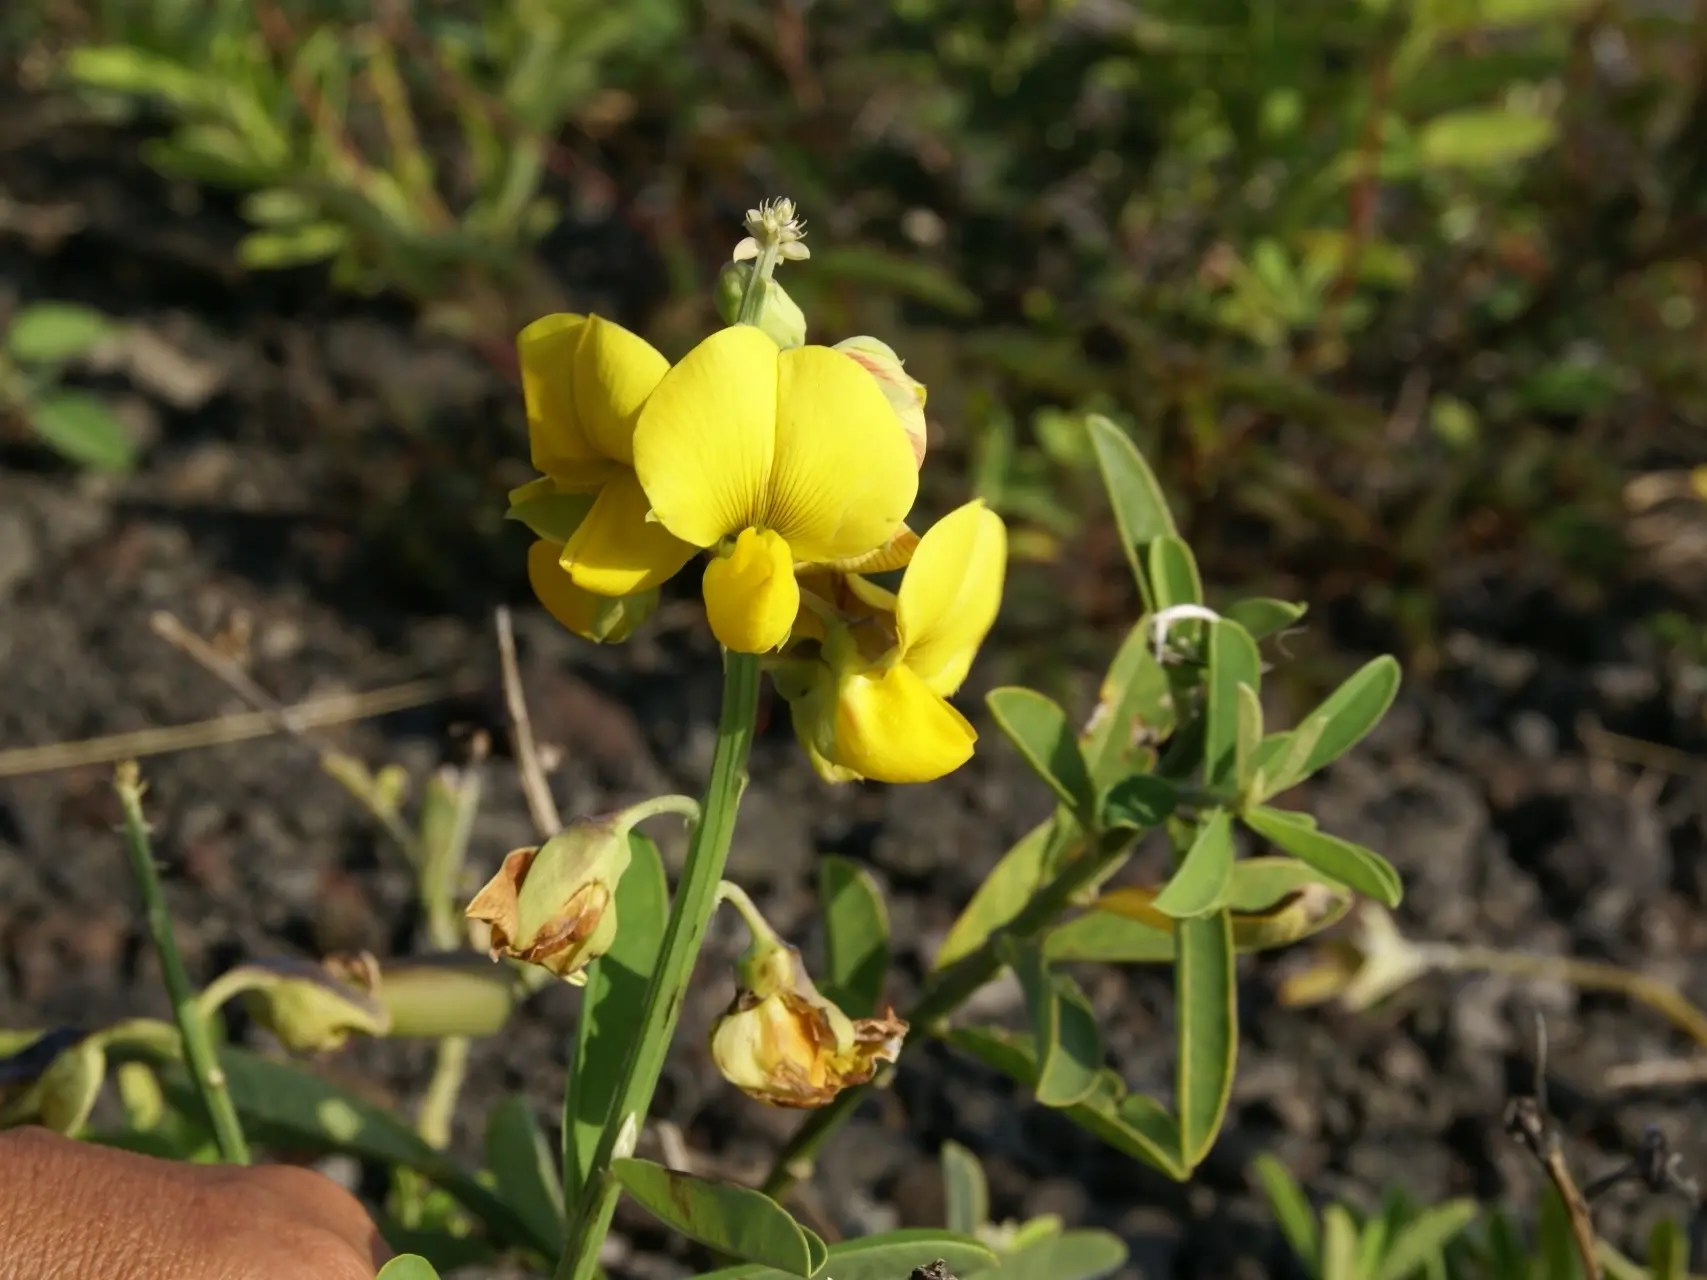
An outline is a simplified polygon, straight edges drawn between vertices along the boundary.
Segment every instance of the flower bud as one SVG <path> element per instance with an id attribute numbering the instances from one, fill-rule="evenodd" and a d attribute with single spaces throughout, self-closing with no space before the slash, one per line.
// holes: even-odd
<path id="1" fill-rule="evenodd" d="M 250 963 L 222 975 L 222 983 L 243 984 L 244 1009 L 257 1024 L 273 1034 L 290 1053 L 325 1053 L 341 1048 L 353 1033 L 380 1037 L 390 1030 L 390 1016 L 377 995 L 379 970 L 371 955 L 348 959 L 330 958 L 322 965 L 283 957 Z"/>
<path id="2" fill-rule="evenodd" d="M 785 350 L 805 345 L 807 324 L 801 309 L 774 278 L 762 282 L 765 294 L 756 325 Z M 728 325 L 736 323 L 753 271 L 751 262 L 737 261 L 726 264 L 719 275 L 716 287 L 716 302 L 719 314 Z"/>
<path id="3" fill-rule="evenodd" d="M 468 906 L 466 917 L 490 925 L 489 953 L 494 960 L 502 956 L 538 965 L 575 985 L 585 984 L 585 967 L 610 949 L 617 933 L 616 889 L 631 860 L 628 833 L 639 821 L 662 812 L 697 815 L 697 805 L 685 797 L 665 796 L 608 814 L 581 818 L 540 847 L 514 850 Z"/>
<path id="4" fill-rule="evenodd" d="M 105 1078 L 106 1058 L 104 1037 L 71 1028 L 62 1028 L 45 1033 L 7 1058 L 0 1059 L 0 1127 L 36 1122 L 57 1132 L 71 1136 L 81 1129 L 93 1108 Z"/>
<path id="5" fill-rule="evenodd" d="M 902 361 L 892 348 L 874 337 L 858 336 L 836 344 L 834 349 L 843 352 L 867 369 L 876 379 L 895 412 L 912 446 L 917 463 L 922 466 L 927 447 L 927 426 L 924 411 L 926 400 L 926 387 L 905 373 Z"/>
<path id="6" fill-rule="evenodd" d="M 777 1107 L 814 1108 L 826 1105 L 845 1088 L 870 1081 L 880 1063 L 895 1062 L 908 1026 L 888 1008 L 882 1017 L 853 1020 L 817 992 L 796 950 L 772 939 L 757 938 L 737 967 L 742 988 L 727 1012 L 715 1024 L 711 1038 L 711 1055 L 722 1075 L 753 1099 Z"/>

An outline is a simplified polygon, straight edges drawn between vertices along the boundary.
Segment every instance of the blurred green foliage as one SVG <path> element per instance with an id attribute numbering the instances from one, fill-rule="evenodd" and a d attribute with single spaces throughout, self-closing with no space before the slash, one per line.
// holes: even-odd
<path id="1" fill-rule="evenodd" d="M 638 228 L 668 283 L 640 263 L 618 309 L 671 350 L 709 322 L 704 263 L 718 260 L 754 190 L 791 195 L 821 230 L 812 262 L 789 286 L 826 335 L 882 334 L 930 387 L 935 448 L 1018 526 L 1017 552 L 1064 566 L 1052 587 L 1092 622 L 1119 615 L 1117 552 L 1084 518 L 1095 482 L 1081 414 L 1100 410 L 1125 423 L 1157 468 L 1213 578 L 1256 581 L 1309 575 L 1427 642 L 1440 570 L 1522 550 L 1543 572 L 1592 585 L 1621 564 L 1621 484 L 1632 472 L 1700 460 L 1707 416 L 1707 22 L 1698 5 L 1617 0 L 1152 0 L 707 0 L 483 0 L 366 4 L 321 0 L 86 0 L 36 11 L 66 87 L 104 111 L 151 122 L 150 160 L 166 170 L 243 192 L 245 261 L 258 269 L 329 258 L 338 285 L 405 292 L 429 319 L 499 354 L 517 325 L 550 307 L 589 302 L 553 273 L 569 243 L 601 218 Z"/>

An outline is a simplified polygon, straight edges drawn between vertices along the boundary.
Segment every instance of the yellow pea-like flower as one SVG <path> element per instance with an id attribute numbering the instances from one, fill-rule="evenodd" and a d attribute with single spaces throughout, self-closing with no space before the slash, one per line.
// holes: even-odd
<path id="1" fill-rule="evenodd" d="M 793 565 L 844 561 L 885 547 L 901 526 L 917 492 L 917 469 L 911 445 L 877 380 L 850 356 L 819 345 L 784 350 L 755 326 L 737 325 L 713 333 L 661 378 L 639 409 L 632 436 L 633 467 L 658 528 L 683 544 L 714 550 L 716 557 L 703 580 L 708 616 L 716 637 L 729 649 L 752 654 L 773 650 L 787 640 L 800 601 Z M 630 563 L 665 549 L 624 547 Z M 593 577 L 592 545 L 581 556 Z M 680 565 L 671 546 L 668 573 Z"/>
<path id="2" fill-rule="evenodd" d="M 545 316 L 524 328 L 517 339 L 532 463 L 545 477 L 524 489 L 538 517 L 551 520 L 553 503 L 563 509 L 559 561 L 570 583 L 580 591 L 608 597 L 636 596 L 657 587 L 685 564 L 697 549 L 649 518 L 649 504 L 634 470 L 634 432 L 640 412 L 669 369 L 668 361 L 640 337 L 602 317 L 563 313 Z M 528 522 L 545 536 L 535 519 Z"/>
<path id="3" fill-rule="evenodd" d="M 844 581 L 870 614 L 856 630 L 869 635 L 871 621 L 891 615 L 895 642 L 875 657 L 860 646 L 854 628 L 832 628 L 823 645 L 823 661 L 802 692 L 798 683 L 784 691 L 792 703 L 796 731 L 820 775 L 833 782 L 857 778 L 897 783 L 926 782 L 952 771 L 970 759 L 977 735 L 970 723 L 947 700 L 964 680 L 999 608 L 1007 558 L 1005 524 L 979 500 L 958 508 L 922 535 L 894 595 L 854 575 Z"/>

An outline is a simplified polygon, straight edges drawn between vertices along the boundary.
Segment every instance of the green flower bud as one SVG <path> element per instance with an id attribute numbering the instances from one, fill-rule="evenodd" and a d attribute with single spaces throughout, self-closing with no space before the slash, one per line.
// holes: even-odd
<path id="1" fill-rule="evenodd" d="M 106 1066 L 105 1044 L 101 1035 L 70 1028 L 63 1028 L 45 1033 L 9 1057 L 0 1060 L 0 1127 L 35 1122 L 62 1134 L 75 1135 L 85 1124 L 104 1083 Z"/>
<path id="2" fill-rule="evenodd" d="M 771 279 L 762 283 L 766 294 L 756 325 L 785 350 L 805 345 L 807 326 L 804 314 L 779 283 Z M 750 262 L 738 261 L 726 264 L 719 275 L 716 287 L 716 302 L 719 314 L 727 324 L 735 324 L 754 268 Z"/>
<path id="3" fill-rule="evenodd" d="M 376 993 L 380 981 L 378 967 L 371 955 L 352 959 L 330 958 L 321 965 L 294 959 L 280 958 L 248 963 L 221 976 L 221 983 L 242 987 L 245 1010 L 258 1025 L 271 1032 L 290 1053 L 325 1053 L 342 1047 L 353 1033 L 382 1037 L 390 1030 L 390 1016 Z"/>

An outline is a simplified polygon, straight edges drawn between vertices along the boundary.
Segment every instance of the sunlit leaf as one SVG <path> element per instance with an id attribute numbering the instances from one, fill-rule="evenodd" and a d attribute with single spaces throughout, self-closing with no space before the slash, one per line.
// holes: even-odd
<path id="1" fill-rule="evenodd" d="M 553 1242 L 545 1255 L 554 1259 L 563 1247 L 566 1228 L 564 1203 L 558 1170 L 558 1164 L 529 1101 L 523 1096 L 510 1094 L 497 1104 L 488 1118 L 485 1140 L 486 1165 L 492 1172 L 499 1197 L 527 1222 L 536 1237 Z"/>
<path id="2" fill-rule="evenodd" d="M 1234 780 L 1240 721 L 1239 687 L 1246 686 L 1255 694 L 1261 689 L 1261 660 L 1255 642 L 1239 624 L 1223 618 L 1209 624 L 1207 695 L 1205 723 L 1205 779 L 1210 788 L 1222 786 Z"/>
<path id="3" fill-rule="evenodd" d="M 1303 616 L 1308 608 L 1305 604 L 1264 597 L 1253 597 L 1234 602 L 1225 608 L 1224 616 L 1242 626 L 1252 638 L 1259 641 L 1293 627 Z"/>
<path id="4" fill-rule="evenodd" d="M 14 315 L 5 333 L 5 349 L 15 359 L 24 363 L 58 364 L 82 356 L 113 331 L 113 323 L 99 311 L 78 304 L 50 302 L 32 304 L 21 309 Z"/>
<path id="5" fill-rule="evenodd" d="M 120 472 L 129 470 L 135 464 L 135 447 L 126 428 L 101 399 L 88 393 L 72 389 L 60 389 L 42 395 L 29 404 L 26 417 L 36 434 L 44 443 L 70 461 L 101 470 Z"/>
<path id="6" fill-rule="evenodd" d="M 1558 123 L 1551 117 L 1530 112 L 1497 108 L 1468 107 L 1448 112 L 1429 120 L 1417 133 L 1418 152 L 1424 164 L 1432 168 L 1457 168 L 1484 172 L 1506 169 L 1530 159 L 1551 146 L 1558 136 Z"/>
<path id="7" fill-rule="evenodd" d="M 1100 686 L 1097 704 L 1081 737 L 1081 746 L 1090 774 L 1098 787 L 1106 787 L 1140 766 L 1137 739 L 1161 740 L 1172 732 L 1175 714 L 1172 693 L 1167 674 L 1156 659 L 1148 613 L 1127 633 Z"/>
<path id="8" fill-rule="evenodd" d="M 1217 910 L 1224 902 L 1234 864 L 1234 848 L 1231 816 L 1225 809 L 1214 809 L 1197 827 L 1196 834 L 1174 874 L 1153 904 L 1155 910 L 1168 917 L 1183 919 L 1207 915 Z"/>
<path id="9" fill-rule="evenodd" d="M 1080 819 L 1088 818 L 1094 809 L 1095 791 L 1076 737 L 1062 708 L 1047 696 L 1027 688 L 1005 687 L 992 690 L 985 698 L 993 717 L 1035 772 Z"/>
<path id="10" fill-rule="evenodd" d="M 993 932 L 1017 916 L 1043 882 L 1057 850 L 1077 848 L 1082 840 L 1074 824 L 1055 818 L 1034 827 L 1009 850 L 986 877 L 949 932 L 933 960 L 933 969 L 941 969 L 976 950 Z"/>
<path id="11" fill-rule="evenodd" d="M 967 1236 L 928 1228 L 902 1229 L 845 1241 L 829 1247 L 826 1260 L 815 1275 L 813 1280 L 900 1280 L 919 1268 L 941 1260 L 952 1275 L 969 1277 L 975 1272 L 982 1273 L 997 1262 L 996 1255 L 984 1244 Z M 743 1265 L 703 1274 L 695 1280 L 778 1280 L 793 1273 L 762 1266 Z"/>
<path id="12" fill-rule="evenodd" d="M 790 1276 L 811 1277 L 818 1268 L 803 1228 L 777 1202 L 755 1190 L 680 1173 L 649 1161 L 629 1158 L 612 1161 L 611 1171 L 632 1198 L 666 1226 L 725 1255 L 773 1267 Z"/>
<path id="13" fill-rule="evenodd" d="M 1009 1252 L 994 1269 L 977 1272 L 981 1280 L 1093 1280 L 1113 1274 L 1126 1262 L 1127 1248 L 1119 1237 L 1108 1231 L 1085 1229 L 1061 1232 Z"/>
<path id="14" fill-rule="evenodd" d="M 1396 907 L 1402 897 L 1402 883 L 1397 873 L 1383 857 L 1361 846 L 1318 830 L 1308 817 L 1266 807 L 1253 808 L 1242 817 L 1249 826 L 1281 849 L 1308 864 L 1323 875 L 1389 907 Z"/>
<path id="15" fill-rule="evenodd" d="M 1182 1160 L 1187 1168 L 1195 1167 L 1207 1153 L 1221 1125 L 1229 1099 L 1237 1050 L 1234 959 L 1231 923 L 1225 910 L 1217 914 L 1176 923 L 1177 953 L 1175 976 L 1178 1058 L 1176 1089 Z"/>
<path id="16" fill-rule="evenodd" d="M 384 1265 L 376 1275 L 375 1280 L 439 1280 L 439 1274 L 425 1258 L 415 1254 L 403 1254 L 393 1258 Z"/>
<path id="17" fill-rule="evenodd" d="M 874 879 L 865 869 L 849 859 L 829 855 L 820 861 L 819 894 L 825 930 L 825 970 L 818 984 L 822 993 L 855 1019 L 871 1016 L 876 1009 L 890 962 L 889 924 L 886 906 Z"/>
<path id="18" fill-rule="evenodd" d="M 1023 989 L 1038 1057 L 1037 1080 L 1033 1090 L 1040 1104 L 1057 1108 L 1073 1106 L 1085 1099 L 1094 1089 L 1098 1073 L 1102 1070 L 1103 1047 L 1095 1015 L 1077 984 L 1064 974 L 1051 971 L 1037 945 L 1016 943 L 1009 950 L 1009 961 Z"/>
<path id="19" fill-rule="evenodd" d="M 949 1230 L 962 1235 L 972 1236 L 988 1222 L 988 1187 L 982 1166 L 975 1155 L 963 1146 L 951 1140 L 943 1143 L 940 1153 L 944 1187 L 946 1224 Z"/>
<path id="20" fill-rule="evenodd" d="M 1439 1259 L 1446 1245 L 1474 1221 L 1481 1210 L 1477 1202 L 1466 1199 L 1457 1199 L 1423 1210 L 1394 1235 L 1381 1255 L 1380 1262 L 1373 1272 L 1371 1280 L 1409 1280 L 1433 1261 Z"/>
<path id="21" fill-rule="evenodd" d="M 1358 1236 L 1356 1224 L 1348 1209 L 1337 1203 L 1330 1203 L 1323 1211 L 1323 1239 L 1319 1269 L 1320 1280 L 1361 1280 L 1357 1273 L 1357 1252 Z"/>
<path id="22" fill-rule="evenodd" d="M 1183 604 L 1202 605 L 1203 589 L 1195 559 L 1188 545 L 1176 535 L 1162 535 L 1150 543 L 1148 561 L 1152 585 L 1156 597 L 1155 612 Z"/>
<path id="23" fill-rule="evenodd" d="M 1281 1161 L 1269 1153 L 1258 1155 L 1253 1165 L 1253 1171 L 1261 1184 L 1275 1218 L 1291 1249 L 1310 1272 L 1315 1273 L 1319 1269 L 1321 1243 L 1317 1220 L 1298 1181 Z"/>
<path id="24" fill-rule="evenodd" d="M 1149 581 L 1149 546 L 1159 537 L 1178 533 L 1160 485 L 1145 459 L 1125 431 L 1105 417 L 1093 414 L 1087 417 L 1087 429 L 1126 555 L 1147 612 L 1159 607 Z"/>

